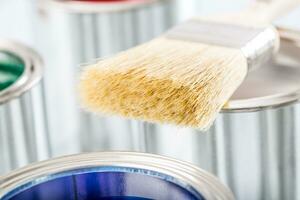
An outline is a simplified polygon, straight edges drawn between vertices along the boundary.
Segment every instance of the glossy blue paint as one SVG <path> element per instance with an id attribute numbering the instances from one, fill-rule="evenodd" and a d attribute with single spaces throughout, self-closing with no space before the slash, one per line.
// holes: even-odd
<path id="1" fill-rule="evenodd" d="M 199 194 L 192 190 L 192 187 L 188 186 L 184 187 L 177 183 L 175 178 L 159 173 L 141 169 L 113 167 L 104 167 L 102 168 L 96 168 L 75 170 L 51 176 L 44 182 L 30 183 L 14 190 L 3 199 L 6 200 L 86 200 L 149 200 L 153 199 L 166 200 L 183 200 L 204 200 L 204 198 Z"/>

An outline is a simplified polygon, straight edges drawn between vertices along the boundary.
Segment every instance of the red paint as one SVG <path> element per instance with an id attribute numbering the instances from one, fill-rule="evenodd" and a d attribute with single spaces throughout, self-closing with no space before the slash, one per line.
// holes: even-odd
<path id="1" fill-rule="evenodd" d="M 127 2 L 125 1 L 129 2 L 132 1 L 130 2 L 135 1 L 137 0 L 72 0 L 75 1 L 90 2 L 99 2 L 104 3 L 119 2 Z"/>

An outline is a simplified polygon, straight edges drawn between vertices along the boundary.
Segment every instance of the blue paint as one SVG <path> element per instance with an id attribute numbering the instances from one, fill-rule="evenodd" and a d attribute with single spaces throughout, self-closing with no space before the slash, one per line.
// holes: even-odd
<path id="1" fill-rule="evenodd" d="M 137 197 L 102 197 L 101 200 L 150 200 L 152 199 Z"/>
<path id="2" fill-rule="evenodd" d="M 55 174 L 33 182 L 28 183 L 14 190 L 5 196 L 2 200 L 85 200 L 150 200 L 154 199 L 161 200 L 182 200 L 206 200 L 191 187 L 167 175 L 148 170 L 132 168 L 118 167 L 99 167 L 97 168 L 90 168 L 73 170 L 58 174 Z"/>

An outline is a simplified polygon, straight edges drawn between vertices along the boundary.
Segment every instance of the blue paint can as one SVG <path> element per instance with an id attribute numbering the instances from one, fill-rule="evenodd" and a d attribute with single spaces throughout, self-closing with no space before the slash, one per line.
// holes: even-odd
<path id="1" fill-rule="evenodd" d="M 187 163 L 165 157 L 150 154 L 127 152 L 103 152 L 97 153 L 80 154 L 53 159 L 42 162 L 36 163 L 12 172 L 9 174 L 0 178 L 0 199 L 3 200 L 109 200 L 177 200 L 227 200 L 234 199 L 231 192 L 224 186 L 213 176 L 206 172 Z"/>

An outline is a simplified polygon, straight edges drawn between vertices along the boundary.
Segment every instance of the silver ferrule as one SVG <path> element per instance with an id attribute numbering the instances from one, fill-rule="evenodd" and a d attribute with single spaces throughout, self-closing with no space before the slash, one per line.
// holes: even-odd
<path id="1" fill-rule="evenodd" d="M 166 33 L 165 37 L 173 39 L 189 41 L 202 43 L 206 44 L 226 47 L 240 49 L 246 58 L 248 65 L 248 69 L 251 70 L 260 66 L 264 62 L 270 58 L 279 48 L 279 37 L 276 29 L 272 26 L 261 27 L 259 28 L 235 25 L 216 22 L 211 22 L 194 19 L 178 25 L 173 28 Z"/>

